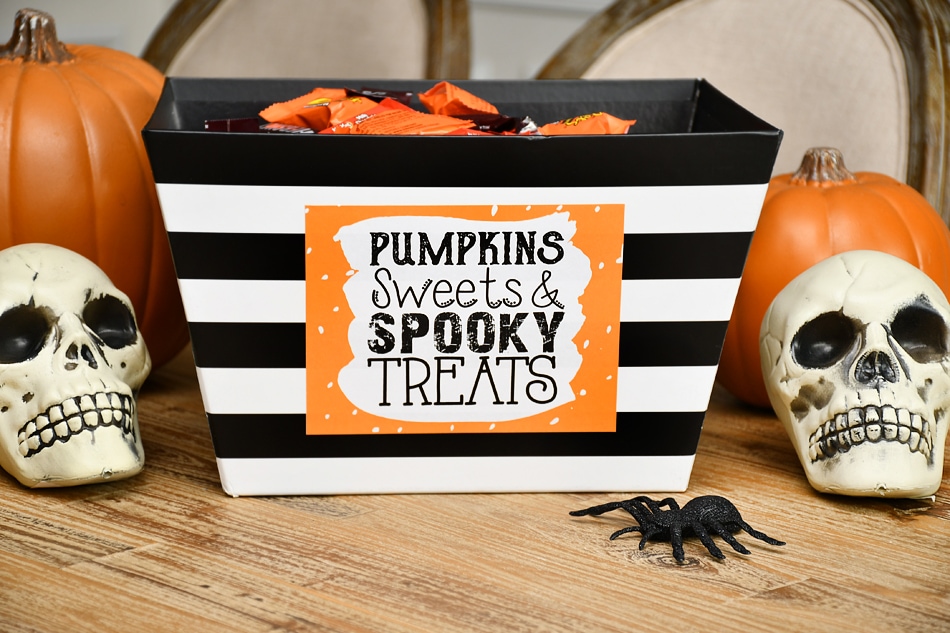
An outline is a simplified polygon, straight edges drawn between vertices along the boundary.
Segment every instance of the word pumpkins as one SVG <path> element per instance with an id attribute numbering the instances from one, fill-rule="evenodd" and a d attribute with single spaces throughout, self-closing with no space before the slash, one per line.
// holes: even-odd
<path id="1" fill-rule="evenodd" d="M 95 262 L 131 300 L 155 367 L 171 359 L 187 342 L 187 328 L 154 183 L 140 133 L 159 98 L 164 76 L 146 62 L 126 53 L 92 45 L 65 45 L 57 40 L 53 19 L 43 12 L 26 9 L 17 12 L 13 36 L 0 53 L 0 249 L 22 243 L 51 243 L 78 253 Z"/>
<path id="2" fill-rule="evenodd" d="M 848 171 L 838 150 L 827 148 L 809 149 L 796 173 L 776 176 L 770 182 L 756 232 L 753 238 L 733 313 L 726 335 L 717 379 L 726 389 L 746 403 L 764 407 L 770 406 L 762 374 L 759 353 L 759 332 L 766 310 L 776 296 L 793 278 L 828 257 L 851 250 L 871 250 L 889 253 L 914 265 L 935 281 L 945 294 L 950 295 L 950 230 L 926 199 L 911 187 L 882 174 Z"/>

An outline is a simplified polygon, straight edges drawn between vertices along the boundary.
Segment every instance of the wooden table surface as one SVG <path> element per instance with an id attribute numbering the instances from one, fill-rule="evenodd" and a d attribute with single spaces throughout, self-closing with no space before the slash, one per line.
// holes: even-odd
<path id="1" fill-rule="evenodd" d="M 731 499 L 751 525 L 789 544 L 778 548 L 738 533 L 752 554 L 743 557 L 723 544 L 726 560 L 713 559 L 695 538 L 685 541 L 686 563 L 676 564 L 668 543 L 652 543 L 640 552 L 636 533 L 610 542 L 608 535 L 633 521 L 617 512 L 598 518 L 571 518 L 567 512 L 632 494 L 496 494 L 230 498 L 221 489 L 189 351 L 151 376 L 139 397 L 141 430 L 146 448 L 146 470 L 132 479 L 84 487 L 30 491 L 0 472 L 0 632 L 196 631 L 200 633 L 298 631 L 795 631 L 950 631 L 950 477 L 947 472 L 934 502 L 840 497 L 817 494 L 810 488 L 784 431 L 772 413 L 746 409 L 717 389 L 707 417 L 688 493 L 672 495 L 682 503 L 697 495 L 718 494 Z"/>

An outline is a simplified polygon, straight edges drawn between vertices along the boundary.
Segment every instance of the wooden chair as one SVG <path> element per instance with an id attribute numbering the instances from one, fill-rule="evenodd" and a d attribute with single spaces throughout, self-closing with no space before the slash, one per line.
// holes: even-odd
<path id="1" fill-rule="evenodd" d="M 247 77 L 458 79 L 468 78 L 470 43 L 467 0 L 178 0 L 156 30 L 141 56 L 169 76 Z"/>
<path id="2" fill-rule="evenodd" d="M 838 147 L 851 171 L 877 171 L 905 181 L 925 195 L 946 220 L 950 220 L 950 189 L 948 185 L 950 94 L 950 3 L 944 0 L 618 0 L 586 23 L 552 58 L 540 72 L 539 78 L 614 78 L 703 77 L 757 115 L 786 131 L 774 174 L 795 171 L 806 149 L 815 146 Z"/>

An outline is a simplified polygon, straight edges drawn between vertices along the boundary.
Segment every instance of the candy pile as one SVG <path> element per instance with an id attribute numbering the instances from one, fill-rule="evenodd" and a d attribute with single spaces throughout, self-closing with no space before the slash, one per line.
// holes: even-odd
<path id="1" fill-rule="evenodd" d="M 419 111 L 409 105 L 413 93 L 378 89 L 317 88 L 292 100 L 272 104 L 258 114 L 267 123 L 261 124 L 257 118 L 212 120 L 204 122 L 208 131 L 259 131 L 313 134 L 431 135 L 459 136 L 625 134 L 636 121 L 620 119 L 604 112 L 595 112 L 538 126 L 529 117 L 519 118 L 502 115 L 494 105 L 453 84 L 443 81 L 417 96 L 428 112 Z"/>

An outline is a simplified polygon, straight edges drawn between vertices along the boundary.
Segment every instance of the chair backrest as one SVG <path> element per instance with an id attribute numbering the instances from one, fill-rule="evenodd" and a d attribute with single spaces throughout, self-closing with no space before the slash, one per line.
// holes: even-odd
<path id="1" fill-rule="evenodd" d="M 179 0 L 156 30 L 141 56 L 169 76 L 242 77 L 460 79 L 468 77 L 470 41 L 467 0 Z"/>
<path id="2" fill-rule="evenodd" d="M 640 78 L 703 77 L 753 112 L 785 132 L 774 173 L 794 172 L 808 147 L 829 146 L 840 149 L 850 170 L 886 173 L 917 188 L 946 219 L 950 219 L 950 188 L 947 183 L 948 157 L 948 111 L 950 100 L 950 4 L 947 0 L 618 0 L 584 25 L 541 70 L 538 78 Z"/>

